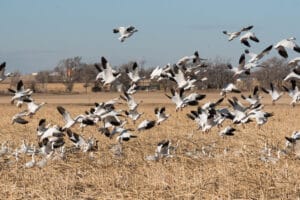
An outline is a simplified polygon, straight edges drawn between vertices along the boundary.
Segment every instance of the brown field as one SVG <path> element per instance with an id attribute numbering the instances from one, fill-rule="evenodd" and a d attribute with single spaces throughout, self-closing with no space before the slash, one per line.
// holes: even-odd
<path id="1" fill-rule="evenodd" d="M 195 107 L 189 107 L 177 113 L 173 104 L 161 92 L 142 92 L 135 95 L 135 100 L 144 100 L 138 110 L 145 113 L 138 122 L 144 119 L 155 119 L 154 106 L 166 106 L 166 111 L 171 114 L 170 119 L 148 131 L 137 133 L 138 137 L 124 144 L 124 157 L 115 157 L 109 148 L 116 143 L 115 137 L 111 140 L 102 135 L 93 127 L 86 128 L 82 134 L 84 137 L 93 136 L 99 140 L 99 150 L 95 152 L 92 159 L 88 153 L 68 153 L 66 161 L 53 161 L 41 169 L 37 168 L 25 169 L 23 164 L 31 159 L 31 157 L 22 155 L 18 163 L 8 156 L 0 157 L 0 199 L 296 199 L 300 197 L 300 160 L 291 155 L 281 157 L 276 163 L 266 163 L 260 160 L 261 151 L 265 144 L 274 149 L 272 152 L 275 158 L 277 149 L 285 148 L 285 141 L 284 136 L 288 136 L 295 130 L 300 129 L 299 117 L 300 109 L 299 104 L 293 109 L 289 104 L 289 98 L 285 95 L 275 107 L 270 104 L 268 95 L 264 97 L 265 110 L 275 115 L 260 129 L 253 123 L 243 126 L 235 126 L 238 130 L 234 137 L 222 138 L 218 135 L 218 128 L 213 128 L 210 133 L 203 133 L 196 130 L 196 124 L 184 115 Z M 49 103 L 39 111 L 30 121 L 27 125 L 11 125 L 11 117 L 21 109 L 9 104 L 10 96 L 0 97 L 1 119 L 0 127 L 1 133 L 1 142 L 8 140 L 13 148 L 21 145 L 21 140 L 25 139 L 31 143 L 36 143 L 36 129 L 38 122 L 41 118 L 46 118 L 48 123 L 63 125 L 63 121 L 56 109 L 56 105 L 63 105 L 73 116 L 85 112 L 95 101 L 99 102 L 118 97 L 118 93 L 98 93 L 100 94 L 64 95 L 43 95 L 33 94 L 37 102 L 45 101 Z M 179 145 L 173 158 L 168 158 L 157 161 L 147 161 L 144 157 L 154 154 L 157 143 L 163 139 L 169 139 L 175 145 Z M 209 93 L 207 98 L 201 102 L 217 100 L 219 96 L 215 93 Z M 201 150 L 203 146 L 209 155 L 204 155 Z M 72 131 L 80 132 L 79 127 L 75 126 Z M 73 145 L 66 138 L 66 146 Z M 134 127 L 130 120 L 127 127 Z M 227 100 L 220 106 L 228 106 Z M 117 108 L 125 108 L 125 105 L 118 105 Z M 224 153 L 224 149 L 228 149 L 227 154 Z M 225 122 L 224 127 L 230 123 Z"/>

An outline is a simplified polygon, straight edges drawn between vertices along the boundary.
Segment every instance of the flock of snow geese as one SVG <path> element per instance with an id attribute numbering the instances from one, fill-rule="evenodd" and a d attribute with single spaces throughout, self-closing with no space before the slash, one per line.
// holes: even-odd
<path id="1" fill-rule="evenodd" d="M 84 152 L 92 152 L 98 150 L 98 141 L 95 137 L 85 138 L 71 129 L 78 123 L 83 131 L 86 126 L 93 126 L 106 137 L 112 138 L 116 135 L 116 144 L 112 149 L 115 155 L 122 156 L 122 148 L 124 142 L 138 137 L 133 132 L 146 131 L 162 124 L 171 117 L 166 111 L 165 107 L 154 107 L 155 120 L 144 119 L 137 125 L 136 129 L 126 128 L 127 121 L 132 120 L 134 126 L 144 113 L 138 111 L 139 106 L 142 101 L 138 102 L 134 99 L 134 95 L 138 90 L 138 82 L 146 77 L 140 76 L 138 63 L 134 62 L 132 67 L 126 69 L 126 73 L 131 80 L 131 84 L 128 88 L 124 88 L 120 96 L 106 102 L 97 103 L 84 113 L 74 117 L 63 106 L 57 106 L 57 110 L 62 117 L 64 122 L 63 126 L 47 124 L 46 119 L 40 119 L 36 129 L 38 145 L 28 145 L 25 140 L 20 146 L 14 149 L 9 146 L 8 142 L 1 143 L 0 156 L 11 155 L 18 161 L 21 154 L 32 156 L 32 160 L 24 164 L 24 168 L 31 168 L 35 166 L 44 167 L 49 160 L 66 159 L 66 153 L 71 152 L 65 145 L 66 135 L 73 145 L 73 149 Z M 167 64 L 163 67 L 156 67 L 149 77 L 158 81 L 167 80 L 174 82 L 177 86 L 170 89 L 170 94 L 165 94 L 175 105 L 176 113 L 188 106 L 197 106 L 187 114 L 187 118 L 194 121 L 199 130 L 206 132 L 210 131 L 213 127 L 222 127 L 224 120 L 230 120 L 232 125 L 239 124 L 243 126 L 254 121 L 259 127 L 266 123 L 273 113 L 264 111 L 264 106 L 261 102 L 260 91 L 270 95 L 273 105 L 283 94 L 270 83 L 270 88 L 255 87 L 252 94 L 246 96 L 241 94 L 242 101 L 234 96 L 230 98 L 225 95 L 229 93 L 241 93 L 240 89 L 233 83 L 229 83 L 220 91 L 220 98 L 212 102 L 207 102 L 200 106 L 199 101 L 205 99 L 206 95 L 195 92 L 184 94 L 194 88 L 197 81 L 207 81 L 206 76 L 199 80 L 192 78 L 204 71 L 206 66 L 205 59 L 200 57 L 197 50 L 193 55 L 181 57 L 174 65 Z M 260 62 L 274 47 L 283 58 L 288 58 L 287 48 L 300 53 L 300 47 L 295 43 L 296 39 L 292 37 L 278 42 L 275 46 L 271 45 L 265 48 L 262 52 L 252 53 L 248 49 L 241 55 L 237 66 L 228 65 L 228 70 L 232 71 L 236 80 L 249 75 L 251 71 L 261 66 Z M 11 103 L 21 108 L 23 104 L 27 104 L 27 109 L 16 114 L 12 118 L 12 124 L 19 124 L 24 125 L 30 122 L 30 118 L 34 116 L 46 103 L 36 103 L 32 97 L 33 91 L 25 88 L 21 79 L 15 89 L 8 89 L 12 96 Z M 300 99 L 300 94 L 295 80 L 300 78 L 300 74 L 297 67 L 300 57 L 296 57 L 287 64 L 294 69 L 283 79 L 290 82 L 291 87 L 283 86 L 282 90 L 286 91 L 292 100 L 290 104 L 294 106 Z M 112 68 L 106 57 L 101 57 L 101 64 L 94 64 L 97 70 L 96 81 L 100 81 L 104 85 L 111 84 L 121 76 L 121 72 Z M 240 43 L 251 48 L 250 41 L 259 42 L 258 37 L 252 32 L 253 26 L 248 26 L 236 32 L 223 31 L 228 37 L 228 42 L 240 37 Z M 154 155 L 147 156 L 145 160 L 156 160 L 166 157 L 172 157 L 178 145 L 172 146 L 170 140 L 162 140 L 157 145 Z M 134 26 L 122 27 L 113 29 L 113 33 L 120 33 L 119 41 L 123 42 L 138 31 Z M 291 137 L 286 137 L 286 147 L 292 149 L 300 138 L 300 132 L 294 132 Z M 233 136 L 236 130 L 233 126 L 228 126 L 218 132 L 221 137 Z M 12 76 L 12 73 L 5 73 L 6 62 L 0 64 L 0 82 Z M 260 158 L 265 161 L 274 160 L 269 149 L 266 145 L 264 149 L 264 156 Z M 127 104 L 127 110 L 117 110 L 116 105 L 121 102 Z M 226 99 L 230 105 L 224 108 L 219 105 Z M 251 58 L 246 63 L 246 54 Z M 41 159 L 36 160 L 38 154 Z M 206 149 L 202 149 L 204 155 Z M 280 150 L 279 154 L 286 150 Z"/>

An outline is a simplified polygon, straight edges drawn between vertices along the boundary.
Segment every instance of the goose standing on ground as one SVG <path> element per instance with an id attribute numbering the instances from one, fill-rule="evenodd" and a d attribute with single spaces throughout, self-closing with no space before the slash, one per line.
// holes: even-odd
<path id="1" fill-rule="evenodd" d="M 297 52 L 300 53 L 300 47 L 296 44 L 295 40 L 297 39 L 293 37 L 290 38 L 282 40 L 275 45 L 274 48 L 277 49 L 278 53 L 284 58 L 288 58 L 288 54 L 286 50 L 286 48 L 292 49 Z"/>
<path id="2" fill-rule="evenodd" d="M 14 75 L 11 73 L 6 73 L 5 75 L 5 72 L 6 62 L 2 62 L 4 63 L 1 63 L 0 68 L 0 82 L 4 81 L 7 77 L 11 77 Z"/>
<path id="3" fill-rule="evenodd" d="M 273 84 L 274 83 L 270 82 L 270 89 L 266 89 L 262 87 L 261 88 L 264 93 L 265 91 L 265 93 L 270 95 L 272 100 L 272 104 L 275 105 L 275 102 L 280 99 L 283 94 L 282 92 L 280 93 L 275 89 Z"/>
<path id="4" fill-rule="evenodd" d="M 104 86 L 108 84 L 110 84 L 116 80 L 117 78 L 121 76 L 121 73 L 116 71 L 112 69 L 111 65 L 107 62 L 106 58 L 102 57 L 101 58 L 101 67 L 97 64 L 94 65 L 99 72 L 96 77 L 96 81 L 100 79 Z"/>
<path id="5" fill-rule="evenodd" d="M 169 118 L 170 115 L 165 113 L 165 109 L 166 111 L 165 107 L 160 108 L 156 107 L 154 111 L 157 118 L 156 124 L 158 125 Z"/>
<path id="6" fill-rule="evenodd" d="M 36 162 L 35 158 L 35 154 L 33 151 L 32 156 L 32 157 L 31 161 L 30 161 L 26 163 L 25 164 L 25 168 L 31 168 L 35 166 Z M 35 150 L 35 147 L 34 148 Z"/>
<path id="7" fill-rule="evenodd" d="M 126 38 L 127 38 L 131 37 L 134 33 L 138 31 L 134 26 L 131 26 L 127 27 L 120 27 L 113 29 L 113 33 L 119 33 L 120 35 L 120 37 L 118 39 L 122 42 L 124 42 Z"/>
<path id="8" fill-rule="evenodd" d="M 240 30 L 241 31 L 233 32 L 229 32 L 225 30 L 222 32 L 226 35 L 229 36 L 228 41 L 231 41 L 236 38 L 244 31 L 248 31 L 252 29 L 253 28 L 252 24 L 251 26 L 245 27 Z"/>
<path id="9" fill-rule="evenodd" d="M 271 51 L 273 47 L 273 45 L 270 45 L 261 52 L 258 54 L 253 53 L 251 52 L 247 49 L 246 48 L 245 53 L 251 57 L 249 61 L 247 62 L 251 63 L 255 63 L 259 61 L 261 59 Z"/>
<path id="10" fill-rule="evenodd" d="M 248 47 L 251 47 L 248 40 L 249 39 L 253 41 L 258 43 L 259 41 L 259 40 L 255 35 L 254 33 L 249 31 L 249 32 L 246 33 L 240 37 L 240 42 Z"/>

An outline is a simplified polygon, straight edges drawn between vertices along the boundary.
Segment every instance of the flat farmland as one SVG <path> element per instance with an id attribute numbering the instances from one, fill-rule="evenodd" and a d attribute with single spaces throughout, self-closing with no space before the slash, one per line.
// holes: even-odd
<path id="1" fill-rule="evenodd" d="M 263 94 L 262 102 L 265 106 L 264 110 L 275 114 L 260 129 L 255 122 L 244 125 L 231 125 L 237 129 L 234 136 L 222 138 L 217 133 L 232 122 L 226 120 L 222 128 L 214 127 L 209 133 L 202 133 L 194 122 L 185 115 L 198 107 L 186 107 L 181 111 L 175 112 L 175 105 L 161 92 L 139 92 L 133 96 L 137 102 L 142 101 L 137 111 L 145 113 L 134 125 L 129 118 L 126 127 L 136 129 L 137 125 L 144 119 L 155 120 L 154 108 L 166 106 L 166 113 L 171 115 L 169 119 L 161 124 L 145 131 L 132 131 L 138 137 L 123 143 L 123 152 L 122 156 L 116 156 L 111 149 L 117 142 L 116 137 L 109 139 L 97 131 L 97 126 L 86 127 L 82 132 L 77 124 L 72 130 L 80 134 L 85 138 L 94 137 L 99 141 L 99 149 L 91 153 L 85 153 L 78 151 L 67 151 L 65 160 L 49 161 L 45 167 L 24 168 L 24 164 L 32 159 L 30 155 L 20 155 L 18 163 L 13 156 L 8 154 L 0 157 L 0 196 L 4 199 L 296 199 L 300 197 L 300 176 L 299 172 L 300 162 L 293 154 L 282 155 L 278 159 L 277 151 L 285 148 L 285 136 L 290 136 L 293 131 L 300 129 L 299 117 L 300 105 L 293 107 L 289 106 L 290 100 L 286 93 L 275 105 L 271 104 L 269 96 Z M 92 94 L 56 95 L 44 94 L 33 94 L 36 102 L 48 102 L 33 118 L 28 118 L 29 123 L 25 125 L 11 124 L 12 116 L 26 108 L 25 104 L 22 109 L 10 104 L 10 96 L 4 96 L 0 97 L 1 120 L 0 124 L 1 136 L 0 143 L 8 141 L 11 149 L 16 149 L 22 144 L 22 140 L 26 140 L 30 144 L 37 145 L 36 129 L 40 119 L 45 118 L 48 123 L 60 125 L 64 124 L 61 116 L 55 108 L 61 104 L 73 117 L 91 108 L 95 102 L 100 102 L 119 97 L 119 93 L 101 93 Z M 154 154 L 157 143 L 164 139 L 168 139 L 176 149 L 171 158 L 163 158 L 157 161 L 150 161 L 145 158 Z M 200 104 L 210 101 L 215 101 L 220 98 L 219 93 L 211 92 L 202 92 L 208 95 Z M 266 145 L 270 150 L 271 159 L 267 162 L 263 160 L 264 155 L 262 151 Z M 117 104 L 115 109 L 127 109 L 126 104 Z M 228 107 L 230 103 L 225 99 L 219 107 Z M 67 149 L 73 145 L 65 135 Z M 42 159 L 37 155 L 36 160 Z"/>

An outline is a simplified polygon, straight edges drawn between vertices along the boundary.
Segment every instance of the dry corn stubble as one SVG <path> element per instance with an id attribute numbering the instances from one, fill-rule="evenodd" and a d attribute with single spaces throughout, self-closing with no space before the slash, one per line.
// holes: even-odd
<path id="1" fill-rule="evenodd" d="M 13 159 L 5 156 L 0 159 L 0 193 L 1 199 L 118 199 L 122 198 L 143 199 L 213 199 L 217 198 L 226 199 L 294 199 L 300 196 L 299 185 L 300 176 L 298 170 L 300 162 L 291 155 L 283 157 L 274 164 L 260 161 L 261 151 L 265 144 L 273 148 L 272 154 L 276 157 L 276 150 L 284 147 L 285 143 L 284 136 L 288 136 L 295 130 L 300 130 L 299 117 L 299 105 L 292 109 L 289 105 L 289 98 L 285 96 L 275 106 L 271 105 L 267 96 L 262 100 L 266 104 L 265 110 L 275 114 L 260 130 L 253 122 L 244 127 L 235 125 L 237 131 L 234 137 L 222 138 L 218 135 L 218 128 L 214 128 L 208 133 L 199 132 L 195 123 L 186 117 L 186 113 L 196 107 L 188 107 L 176 113 L 174 105 L 161 93 L 141 93 L 134 95 L 135 99 L 143 101 L 138 110 L 145 113 L 134 126 L 130 121 L 126 127 L 134 127 L 144 119 L 155 119 L 154 106 L 166 106 L 166 112 L 172 115 L 168 120 L 150 130 L 141 132 L 133 132 L 139 137 L 124 144 L 124 157 L 117 157 L 113 155 L 110 149 L 116 142 L 115 138 L 110 140 L 97 132 L 95 127 L 87 127 L 82 134 L 84 137 L 95 136 L 99 141 L 99 151 L 95 152 L 92 159 L 88 154 L 81 153 L 67 154 L 66 161 L 52 161 L 43 169 L 36 168 L 24 169 L 23 164 L 30 160 L 31 156 L 22 156 L 17 164 Z M 3 114 L 1 118 L 0 128 L 1 132 L 1 142 L 8 141 L 13 148 L 21 144 L 21 140 L 25 139 L 31 143 L 36 143 L 36 129 L 39 119 L 46 118 L 48 123 L 63 125 L 63 121 L 56 109 L 56 105 L 62 105 L 74 116 L 88 110 L 94 101 L 101 102 L 119 95 L 115 93 L 101 93 L 94 95 L 72 95 L 68 96 L 40 95 L 35 95 L 35 100 L 49 102 L 30 121 L 27 125 L 11 125 L 11 118 L 16 112 L 23 110 L 9 104 L 9 97 L 2 97 L 0 107 Z M 174 157 L 155 161 L 147 161 L 145 157 L 154 153 L 157 143 L 163 139 L 170 139 L 173 145 L 179 144 Z M 218 94 L 210 93 L 202 102 L 213 101 L 219 98 Z M 80 134 L 80 128 L 76 125 L 72 130 Z M 126 105 L 120 104 L 116 108 L 125 109 Z M 225 100 L 220 107 L 229 105 Z M 66 146 L 71 146 L 71 142 L 67 140 Z M 227 120 L 223 126 L 230 124 Z"/>

